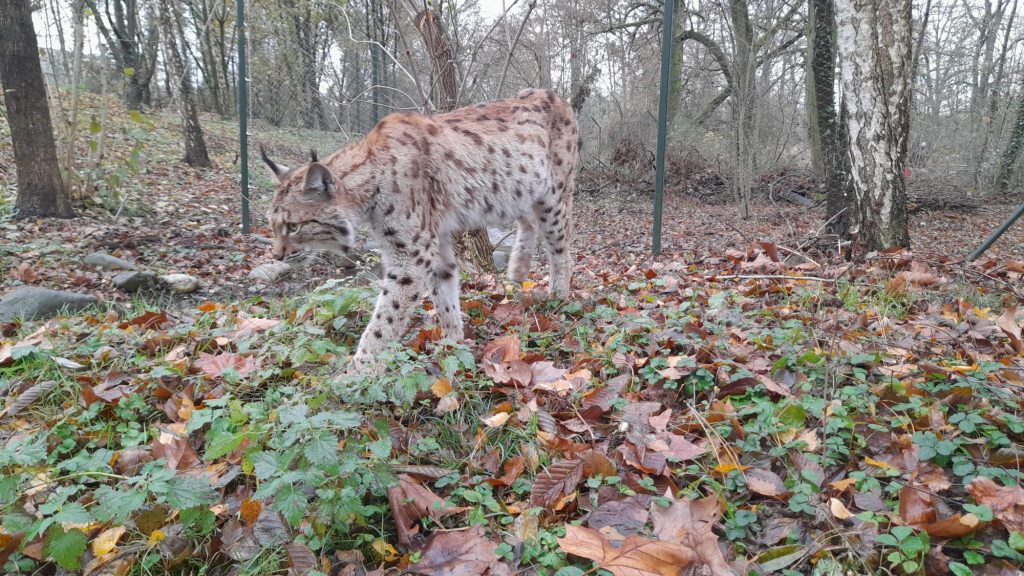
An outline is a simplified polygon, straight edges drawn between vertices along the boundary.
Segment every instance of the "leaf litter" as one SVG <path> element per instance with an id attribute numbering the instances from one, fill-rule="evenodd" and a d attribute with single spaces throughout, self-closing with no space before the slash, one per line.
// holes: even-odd
<path id="1" fill-rule="evenodd" d="M 94 574 L 121 573 L 143 565 L 184 573 L 201 565 L 225 572 L 258 565 L 273 572 L 357 574 L 402 570 L 423 574 L 578 574 L 601 567 L 614 575 L 770 573 L 907 573 L 910 565 L 931 574 L 1010 573 L 1024 565 L 1024 504 L 1020 468 L 1024 371 L 1019 285 L 1024 273 L 1019 232 L 1013 230 L 985 260 L 966 267 L 949 258 L 999 222 L 999 207 L 979 211 L 972 227 L 936 211 L 916 214 L 912 234 L 933 253 L 888 252 L 854 265 L 832 260 L 816 213 L 782 206 L 759 206 L 753 219 L 730 226 L 732 209 L 671 197 L 664 256 L 650 258 L 644 202 L 609 199 L 578 203 L 576 298 L 560 304 L 543 300 L 543 270 L 523 287 L 486 275 L 466 278 L 464 306 L 474 336 L 470 344 L 444 341 L 429 317 L 416 319 L 404 346 L 390 352 L 391 371 L 379 380 L 332 383 L 366 322 L 368 291 L 356 287 L 292 297 L 242 300 L 248 271 L 267 258 L 265 248 L 221 231 L 220 215 L 194 208 L 234 202 L 226 173 L 195 174 L 185 202 L 161 196 L 160 210 L 181 216 L 176 232 L 158 231 L 140 222 L 38 222 L 2 232 L 9 246 L 33 237 L 29 251 L 3 253 L 4 288 L 24 284 L 91 291 L 121 303 L 105 272 L 81 269 L 81 255 L 102 247 L 144 264 L 165 257 L 176 269 L 205 277 L 206 292 L 173 302 L 138 303 L 46 322 L 3 325 L 0 343 L 2 560 Z"/>

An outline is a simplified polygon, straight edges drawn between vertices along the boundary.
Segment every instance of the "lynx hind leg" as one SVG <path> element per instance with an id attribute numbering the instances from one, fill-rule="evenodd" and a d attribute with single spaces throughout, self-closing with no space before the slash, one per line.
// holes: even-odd
<path id="1" fill-rule="evenodd" d="M 461 340 L 464 336 L 460 302 L 460 291 L 458 270 L 453 248 L 450 239 L 441 241 L 438 252 L 431 269 L 431 298 L 437 314 L 438 321 L 446 338 Z"/>
<path id="2" fill-rule="evenodd" d="M 535 249 L 537 229 L 532 220 L 524 217 L 517 220 L 517 237 L 509 259 L 508 274 L 509 279 L 514 282 L 523 282 L 529 274 L 533 253 Z"/>

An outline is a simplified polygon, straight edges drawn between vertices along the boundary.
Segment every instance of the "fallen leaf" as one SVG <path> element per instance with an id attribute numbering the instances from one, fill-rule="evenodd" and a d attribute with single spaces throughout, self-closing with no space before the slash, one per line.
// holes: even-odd
<path id="1" fill-rule="evenodd" d="M 583 478 L 585 465 L 584 461 L 578 458 L 555 462 L 535 478 L 531 494 L 531 505 L 541 507 L 550 507 L 562 498 L 574 492 L 576 487 Z"/>
<path id="2" fill-rule="evenodd" d="M 782 479 L 776 474 L 770 470 L 755 468 L 748 468 L 744 473 L 747 484 L 751 491 L 761 495 L 774 498 L 783 496 L 789 493 Z"/>
<path id="3" fill-rule="evenodd" d="M 992 509 L 994 517 L 1010 532 L 1024 532 L 1024 489 L 1019 486 L 999 486 L 991 478 L 980 476 L 972 480 L 966 487 L 967 492 L 973 497 L 978 504 L 986 505 Z"/>
<path id="4" fill-rule="evenodd" d="M 486 538 L 482 527 L 476 526 L 467 530 L 457 531 L 446 531 L 433 534 L 428 539 L 418 562 L 412 564 L 407 568 L 411 571 L 428 576 L 478 576 L 486 573 L 498 563 L 498 557 L 495 551 L 497 544 Z"/>
<path id="5" fill-rule="evenodd" d="M 316 555 L 304 544 L 298 543 L 291 543 L 286 545 L 286 551 L 288 559 L 288 575 L 303 576 L 320 568 Z"/>
<path id="6" fill-rule="evenodd" d="M 224 352 L 217 354 L 200 353 L 200 357 L 195 363 L 196 367 L 200 369 L 202 373 L 211 378 L 222 378 L 225 370 L 234 369 L 240 377 L 245 377 L 255 370 L 259 368 L 259 362 L 254 356 L 244 356 L 231 352 Z"/>
<path id="7" fill-rule="evenodd" d="M 146 312 L 134 318 L 119 325 L 119 328 L 123 330 L 132 327 L 138 328 L 144 330 L 154 328 L 158 328 L 168 323 L 169 319 L 166 312 L 161 311 L 159 312 Z"/>
<path id="8" fill-rule="evenodd" d="M 733 576 L 733 571 L 724 558 L 718 544 L 718 537 L 713 531 L 714 525 L 722 513 L 717 496 L 712 495 L 696 500 L 673 500 L 668 508 L 652 502 L 650 510 L 654 528 L 654 533 L 661 541 L 681 543 L 691 550 L 700 561 L 708 567 L 714 576 Z"/>
<path id="9" fill-rule="evenodd" d="M 842 520 L 847 520 L 855 515 L 839 500 L 833 497 L 829 501 L 830 511 L 835 518 Z"/>
<path id="10" fill-rule="evenodd" d="M 442 398 L 451 392 L 452 392 L 452 386 L 450 382 L 447 378 L 439 378 L 431 387 L 432 392 L 436 398 Z"/>
<path id="11" fill-rule="evenodd" d="M 677 576 L 681 569 L 693 563 L 697 556 L 695 552 L 681 543 L 649 539 L 635 535 L 627 537 L 617 549 L 598 530 L 566 524 L 566 536 L 558 539 L 559 548 L 564 552 L 592 560 L 597 563 L 599 568 L 606 570 L 617 576 Z M 727 575 L 733 576 L 732 570 Z"/>
<path id="12" fill-rule="evenodd" d="M 96 556 L 101 556 L 114 550 L 120 537 L 128 529 L 124 526 L 116 526 L 105 530 L 95 537 L 90 544 L 91 551 Z"/>

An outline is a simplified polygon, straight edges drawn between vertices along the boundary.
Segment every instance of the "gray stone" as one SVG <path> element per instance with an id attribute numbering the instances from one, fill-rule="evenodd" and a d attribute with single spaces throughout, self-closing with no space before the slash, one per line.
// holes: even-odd
<path id="1" fill-rule="evenodd" d="M 200 286 L 200 282 L 198 278 L 186 274 L 176 273 L 174 274 L 168 274 L 160 276 L 160 280 L 169 288 L 175 292 L 182 293 L 189 293 L 198 290 Z"/>
<path id="2" fill-rule="evenodd" d="M 283 277 L 291 272 L 292 266 L 286 262 L 270 262 L 258 266 L 249 272 L 248 276 L 253 279 L 263 282 L 273 282 Z"/>
<path id="3" fill-rule="evenodd" d="M 135 292 L 141 289 L 155 287 L 157 283 L 157 277 L 154 273 L 139 271 L 128 271 L 117 274 L 113 279 L 113 284 L 118 288 L 127 292 Z"/>
<path id="4" fill-rule="evenodd" d="M 113 270 L 121 269 L 122 270 L 134 270 L 135 264 L 129 261 L 101 252 L 94 252 L 87 255 L 84 260 L 86 264 L 92 265 L 101 268 Z"/>
<path id="5" fill-rule="evenodd" d="M 0 322 L 10 322 L 17 318 L 34 319 L 50 317 L 65 309 L 69 312 L 75 312 L 99 302 L 93 295 L 51 290 L 39 287 L 23 286 L 12 291 L 0 298 Z"/>

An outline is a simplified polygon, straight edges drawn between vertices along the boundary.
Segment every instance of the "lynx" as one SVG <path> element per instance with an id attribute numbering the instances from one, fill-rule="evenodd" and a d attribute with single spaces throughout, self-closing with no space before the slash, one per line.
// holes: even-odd
<path id="1" fill-rule="evenodd" d="M 460 304 L 458 271 L 452 241 L 452 233 L 516 220 L 517 235 L 509 261 L 508 277 L 518 283 L 527 277 L 538 233 L 543 235 L 549 258 L 551 295 L 565 297 L 570 293 L 572 204 L 578 166 L 579 134 L 572 107 L 549 90 L 524 90 L 515 97 L 428 117 L 410 112 L 387 115 L 360 141 L 322 159 L 291 170 L 260 153 L 279 183 L 268 214 L 274 236 L 272 255 L 280 260 L 305 247 L 347 253 L 353 248 L 355 225 L 368 222 L 381 246 L 383 284 L 372 317 L 361 338 L 350 370 L 372 365 L 375 355 L 388 343 L 400 338 L 424 292 L 429 288 L 438 322 L 446 336 L 459 340 L 464 337 Z"/>

